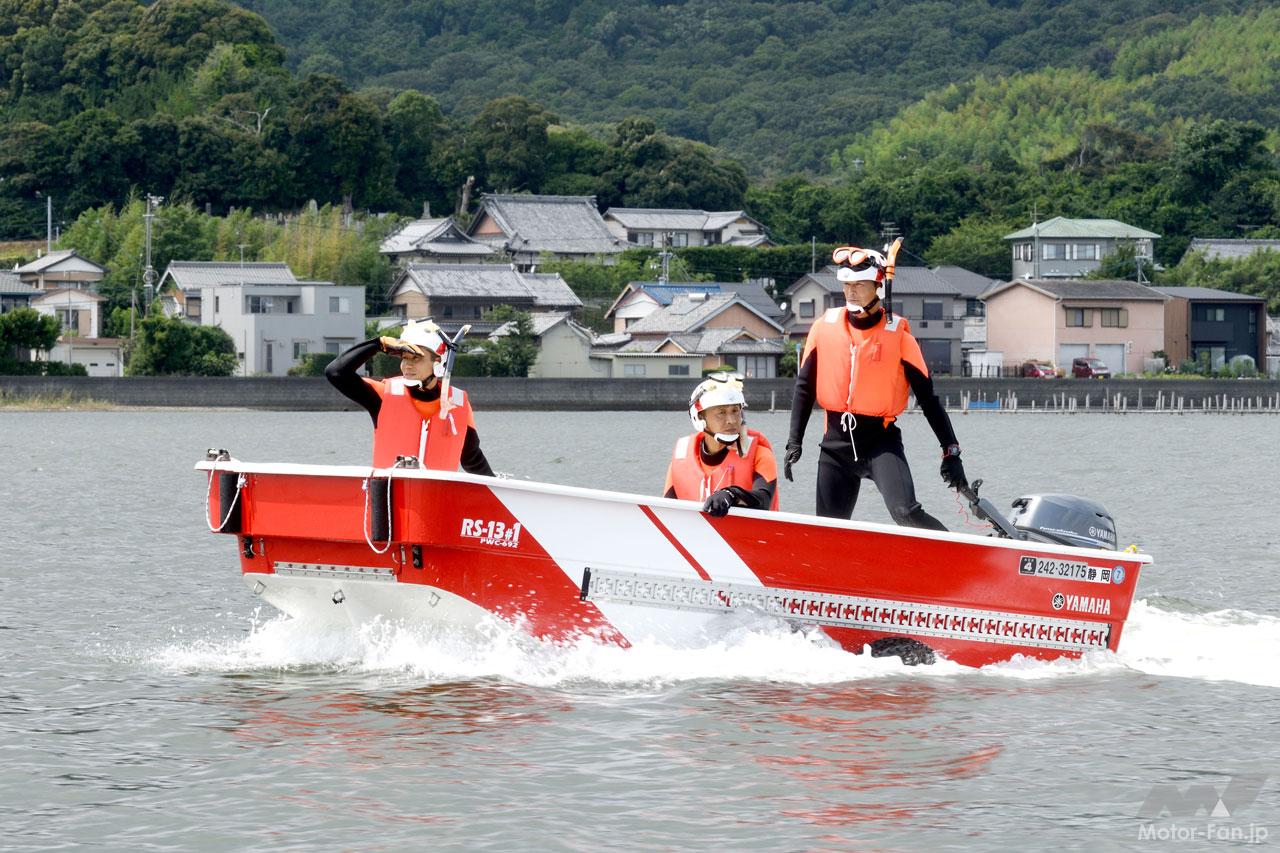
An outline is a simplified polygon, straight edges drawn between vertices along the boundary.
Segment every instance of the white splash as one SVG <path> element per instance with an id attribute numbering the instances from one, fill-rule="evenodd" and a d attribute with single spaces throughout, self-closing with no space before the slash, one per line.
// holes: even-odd
<path id="1" fill-rule="evenodd" d="M 444 682 L 491 678 L 534 686 L 656 686 L 702 680 L 760 680 L 813 685 L 883 677 L 944 679 L 967 673 L 1022 680 L 1049 679 L 1134 670 L 1153 675 L 1232 681 L 1280 687 L 1280 619 L 1236 610 L 1202 614 L 1169 611 L 1140 600 L 1134 603 L 1117 654 L 1096 651 L 1076 660 L 1039 661 L 1020 657 L 976 670 L 945 661 L 930 666 L 906 667 L 895 657 L 880 658 L 846 653 L 819 630 L 793 630 L 781 622 L 753 614 L 726 614 L 698 647 L 678 648 L 656 642 L 642 642 L 625 649 L 584 639 L 570 644 L 543 643 L 496 619 L 475 631 L 375 622 L 358 630 L 337 628 L 281 617 L 251 623 L 249 633 L 231 638 L 182 639 L 147 657 L 151 664 L 172 671 L 232 672 L 316 669 L 368 676 Z"/>

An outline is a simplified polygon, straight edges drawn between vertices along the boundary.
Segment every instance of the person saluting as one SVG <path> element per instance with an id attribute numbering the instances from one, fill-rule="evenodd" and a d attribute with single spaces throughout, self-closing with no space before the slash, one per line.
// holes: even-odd
<path id="1" fill-rule="evenodd" d="M 772 447 L 762 433 L 745 427 L 743 413 L 746 406 L 741 375 L 720 372 L 708 375 L 693 391 L 689 404 L 689 415 L 696 431 L 677 440 L 667 472 L 664 490 L 664 497 L 705 502 L 702 510 L 713 516 L 724 516 L 732 506 L 774 510 L 778 509 L 777 467 Z"/>
<path id="2" fill-rule="evenodd" d="M 441 397 L 446 375 L 444 356 L 453 345 L 433 321 L 426 319 L 408 322 L 399 338 L 384 336 L 359 343 L 327 365 L 325 375 L 335 388 L 368 411 L 374 423 L 373 466 L 381 468 L 392 467 L 400 456 L 416 456 L 423 467 L 440 470 L 462 470 L 474 474 L 493 476 L 493 471 L 480 448 L 473 412 L 466 392 L 455 386 L 449 387 L 447 399 Z M 380 351 L 400 358 L 401 375 L 380 380 L 361 377 L 356 372 Z"/>
<path id="3" fill-rule="evenodd" d="M 912 392 L 942 448 L 941 476 L 948 486 L 963 490 L 967 485 L 958 444 L 949 418 L 938 399 L 918 342 L 910 333 L 908 320 L 900 315 L 889 316 L 884 307 L 886 270 L 891 283 L 893 262 L 879 252 L 846 245 L 832 252 L 847 305 L 830 309 L 810 328 L 796 380 L 789 438 L 786 447 L 784 474 L 791 481 L 791 466 L 801 458 L 803 435 L 815 401 L 826 411 L 826 423 L 818 460 L 816 510 L 819 516 L 849 519 L 856 503 L 862 478 L 873 480 L 896 524 L 945 531 L 946 527 L 925 511 L 917 499 L 896 419 L 904 410 Z"/>

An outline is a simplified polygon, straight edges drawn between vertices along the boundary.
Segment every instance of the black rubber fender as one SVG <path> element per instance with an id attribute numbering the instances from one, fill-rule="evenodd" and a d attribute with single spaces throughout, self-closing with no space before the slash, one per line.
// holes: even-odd
<path id="1" fill-rule="evenodd" d="M 936 656 L 932 649 L 920 641 L 905 637 L 882 637 L 870 643 L 871 657 L 899 656 L 905 666 L 913 666 L 922 664 L 930 665 L 936 662 Z"/>

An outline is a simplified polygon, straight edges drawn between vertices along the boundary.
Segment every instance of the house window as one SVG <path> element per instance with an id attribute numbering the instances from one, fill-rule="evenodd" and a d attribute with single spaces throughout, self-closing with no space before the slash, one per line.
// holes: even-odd
<path id="1" fill-rule="evenodd" d="M 815 304 L 814 300 L 804 300 L 799 303 L 799 309 L 798 316 L 802 319 L 812 319 L 815 315 Z"/>
<path id="2" fill-rule="evenodd" d="M 1013 259 L 1019 261 L 1032 261 L 1032 243 L 1022 243 L 1013 245 Z"/>
<path id="3" fill-rule="evenodd" d="M 935 302 L 925 301 L 923 304 L 923 319 L 928 320 L 939 320 L 943 319 L 943 302 Z"/>
<path id="4" fill-rule="evenodd" d="M 974 298 L 970 298 L 966 300 L 966 311 L 965 316 L 970 317 L 982 317 L 985 313 L 985 305 L 980 299 Z"/>
<path id="5" fill-rule="evenodd" d="M 1210 322 L 1225 322 L 1225 308 L 1221 307 L 1200 306 L 1199 311 L 1201 321 Z"/>
<path id="6" fill-rule="evenodd" d="M 267 314 L 272 313 L 273 307 L 273 301 L 271 296 L 263 296 L 251 295 L 246 297 L 246 313 L 253 314 Z"/>
<path id="7" fill-rule="evenodd" d="M 285 299 L 285 309 L 286 313 L 290 314 L 295 313 L 295 299 Z"/>
<path id="8" fill-rule="evenodd" d="M 720 232 L 716 231 L 706 231 L 704 234 L 704 245 L 717 245 L 720 241 Z"/>
<path id="9" fill-rule="evenodd" d="M 646 365 L 641 363 L 628 363 L 624 365 L 624 371 L 623 375 L 626 377 L 642 377 L 646 375 Z"/>
<path id="10" fill-rule="evenodd" d="M 687 232 L 674 232 L 672 239 L 672 247 L 688 247 L 688 238 L 689 236 Z"/>
<path id="11" fill-rule="evenodd" d="M 1096 244 L 1071 244 L 1071 258 L 1077 260 L 1097 260 L 1100 256 L 1099 246 Z"/>
<path id="12" fill-rule="evenodd" d="M 639 246 L 652 247 L 654 244 L 654 234 L 651 232 L 637 232 L 635 235 L 635 241 Z"/>
<path id="13" fill-rule="evenodd" d="M 1091 327 L 1092 323 L 1091 310 L 1083 308 L 1066 308 L 1066 327 Z"/>
<path id="14" fill-rule="evenodd" d="M 308 341 L 293 341 L 293 359 L 297 361 L 303 358 L 308 352 Z"/>
<path id="15" fill-rule="evenodd" d="M 452 318 L 454 315 L 453 305 L 447 305 L 442 308 L 441 316 L 444 318 Z"/>
<path id="16" fill-rule="evenodd" d="M 274 342 L 270 340 L 264 340 L 264 364 L 265 372 L 269 374 L 273 372 L 273 356 Z"/>
<path id="17" fill-rule="evenodd" d="M 350 310 L 350 302 L 348 297 L 329 296 L 329 312 L 337 314 L 347 314 Z"/>
<path id="18" fill-rule="evenodd" d="M 688 376 L 690 372 L 689 365 L 687 364 L 673 364 L 668 366 L 668 376 Z"/>
<path id="19" fill-rule="evenodd" d="M 1061 260 L 1066 259 L 1066 244 L 1058 243 L 1041 243 L 1041 256 L 1042 260 Z"/>
<path id="20" fill-rule="evenodd" d="M 1101 327 L 1120 328 L 1124 328 L 1128 326 L 1128 313 L 1127 309 L 1119 308 L 1106 308 L 1099 309 L 1100 323 Z"/>
<path id="21" fill-rule="evenodd" d="M 65 330 L 75 330 L 77 326 L 77 318 L 75 309 L 60 309 L 55 309 L 57 318 L 61 328 Z"/>
<path id="22" fill-rule="evenodd" d="M 737 368 L 746 378 L 776 378 L 776 360 L 770 356 L 750 356 L 744 355 L 737 358 Z"/>
<path id="23" fill-rule="evenodd" d="M 215 313 L 220 312 L 220 296 L 215 295 Z"/>

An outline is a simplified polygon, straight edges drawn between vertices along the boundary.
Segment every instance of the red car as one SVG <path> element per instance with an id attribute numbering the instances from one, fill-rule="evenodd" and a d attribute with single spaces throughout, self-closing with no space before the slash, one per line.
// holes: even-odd
<path id="1" fill-rule="evenodd" d="M 1056 369 L 1050 363 L 1035 361 L 1028 361 L 1022 365 L 1021 376 L 1027 378 L 1056 378 Z"/>
<path id="2" fill-rule="evenodd" d="M 1072 365 L 1072 376 L 1079 378 L 1094 378 L 1107 379 L 1111 377 L 1111 372 L 1105 363 L 1097 358 L 1074 358 Z"/>

